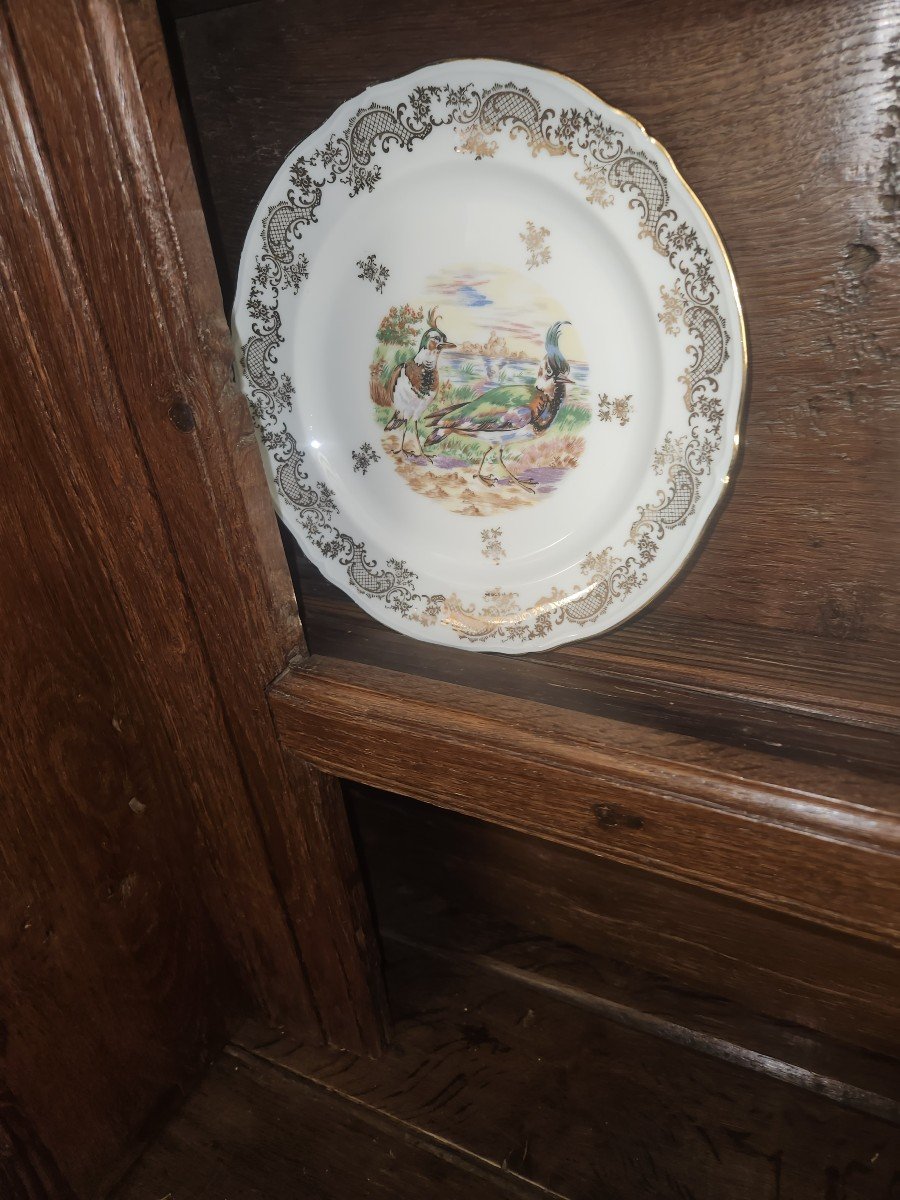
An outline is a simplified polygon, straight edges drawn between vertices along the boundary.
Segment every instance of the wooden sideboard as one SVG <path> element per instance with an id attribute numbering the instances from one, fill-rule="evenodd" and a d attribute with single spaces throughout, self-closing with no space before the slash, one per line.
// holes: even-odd
<path id="1" fill-rule="evenodd" d="M 898 1160 L 900 742 L 898 455 L 900 18 L 884 3 L 635 3 L 428 6 L 167 0 L 158 16 L 150 0 L 9 0 L 0 14 L 0 217 L 4 655 L 0 909 L 0 1197 L 86 1197 L 107 1193 L 226 1042 L 229 1048 L 187 1109 L 197 1196 L 215 1175 L 218 1106 L 236 1072 L 234 1112 L 277 1113 L 290 1076 L 314 1088 L 291 1110 L 340 1163 L 354 1134 L 342 1103 L 376 1123 L 387 1159 L 416 1158 L 394 1196 L 499 1195 L 761 1197 L 888 1197 Z M 747 319 L 752 367 L 741 460 L 731 495 L 688 570 L 651 608 L 612 635 L 521 658 L 448 650 L 407 639 L 370 619 L 279 537 L 247 412 L 232 382 L 227 314 L 245 228 L 275 168 L 337 105 L 373 83 L 440 59 L 487 54 L 569 73 L 642 121 L 669 150 L 714 217 L 733 258 Z M 178 1132 L 149 1152 L 122 1200 L 166 1194 Z M 234 1118 L 233 1178 L 258 1161 L 252 1121 Z M 476 1183 L 421 1166 L 453 1151 Z"/>

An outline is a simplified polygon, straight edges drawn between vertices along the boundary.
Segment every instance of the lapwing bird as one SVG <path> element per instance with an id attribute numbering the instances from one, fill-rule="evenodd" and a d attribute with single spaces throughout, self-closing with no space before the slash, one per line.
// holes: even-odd
<path id="1" fill-rule="evenodd" d="M 439 388 L 438 359 L 442 350 L 455 348 L 455 343 L 450 342 L 444 332 L 437 327 L 439 317 L 436 309 L 432 308 L 427 315 L 428 325 L 421 337 L 419 349 L 414 358 L 398 365 L 388 381 L 387 388 L 393 407 L 393 412 L 385 427 L 389 431 L 403 427 L 400 449 L 394 453 L 407 454 L 405 440 L 412 422 L 420 456 L 429 457 L 422 445 L 418 421 L 430 404 L 434 402 Z"/>
<path id="2" fill-rule="evenodd" d="M 499 464 L 511 480 L 527 491 L 533 492 L 534 488 L 512 472 L 503 459 L 505 447 L 527 442 L 545 433 L 555 420 L 566 398 L 568 385 L 573 382 L 568 376 L 569 364 L 559 349 L 560 330 L 568 321 L 557 322 L 548 329 L 545 340 L 545 355 L 540 364 L 534 383 L 494 387 L 475 400 L 441 409 L 428 416 L 425 423 L 433 428 L 425 443 L 426 448 L 438 444 L 451 434 L 474 439 L 487 446 L 475 476 L 490 487 L 496 480 L 483 474 L 485 463 L 491 452 L 497 451 Z"/>

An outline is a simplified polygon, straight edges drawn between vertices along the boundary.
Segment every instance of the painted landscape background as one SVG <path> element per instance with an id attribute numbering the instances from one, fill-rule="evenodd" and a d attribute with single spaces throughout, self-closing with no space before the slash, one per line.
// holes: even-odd
<path id="1" fill-rule="evenodd" d="M 533 384 L 544 349 L 544 336 L 549 325 L 566 317 L 545 296 L 512 271 L 487 279 L 459 272 L 431 281 L 427 306 L 395 306 L 383 319 L 376 335 L 376 348 L 370 368 L 370 393 L 382 434 L 382 445 L 411 487 L 463 514 L 480 516 L 529 504 L 552 492 L 567 472 L 575 467 L 585 447 L 583 434 L 591 418 L 587 380 L 588 366 L 575 356 L 582 348 L 574 330 L 564 329 L 559 343 L 570 363 L 568 397 L 550 429 L 532 442 L 510 447 L 504 455 L 512 469 L 536 489 L 532 495 L 501 474 L 499 467 L 490 470 L 496 484 L 491 488 L 473 476 L 487 445 L 475 439 L 450 435 L 436 447 L 434 458 L 398 456 L 402 431 L 384 431 L 393 409 L 387 385 L 397 365 L 415 355 L 424 326 L 424 310 L 443 296 L 439 325 L 458 348 L 441 352 L 439 363 L 440 392 L 420 420 L 423 442 L 428 431 L 424 417 L 440 408 L 469 401 L 500 385 Z M 508 294 L 512 282 L 532 295 L 519 298 L 529 302 L 511 309 Z M 406 439 L 407 451 L 416 448 L 412 429 Z"/>

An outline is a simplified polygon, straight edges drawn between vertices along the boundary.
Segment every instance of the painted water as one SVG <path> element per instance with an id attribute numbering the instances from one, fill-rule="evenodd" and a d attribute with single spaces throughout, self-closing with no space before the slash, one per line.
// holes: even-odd
<path id="1" fill-rule="evenodd" d="M 476 398 L 492 387 L 533 383 L 536 378 L 539 364 L 537 360 L 519 357 L 496 357 L 475 353 L 465 353 L 458 350 L 446 350 L 441 353 L 439 366 L 441 377 L 455 387 L 472 387 L 471 398 Z M 570 362 L 569 376 L 575 382 L 569 388 L 567 404 L 575 401 L 587 404 L 589 399 L 587 384 L 589 371 L 586 363 Z"/>

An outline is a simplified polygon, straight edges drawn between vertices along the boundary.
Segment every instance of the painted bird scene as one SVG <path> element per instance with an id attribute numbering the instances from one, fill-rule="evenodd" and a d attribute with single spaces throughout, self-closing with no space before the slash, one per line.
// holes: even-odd
<path id="1" fill-rule="evenodd" d="M 370 372 L 370 392 L 385 451 L 402 477 L 416 491 L 463 515 L 483 516 L 532 504 L 555 490 L 584 453 L 584 434 L 591 418 L 585 363 L 576 330 L 559 312 L 559 305 L 518 273 L 499 268 L 488 272 L 453 271 L 426 281 L 429 304 L 393 306 L 379 324 Z"/>

